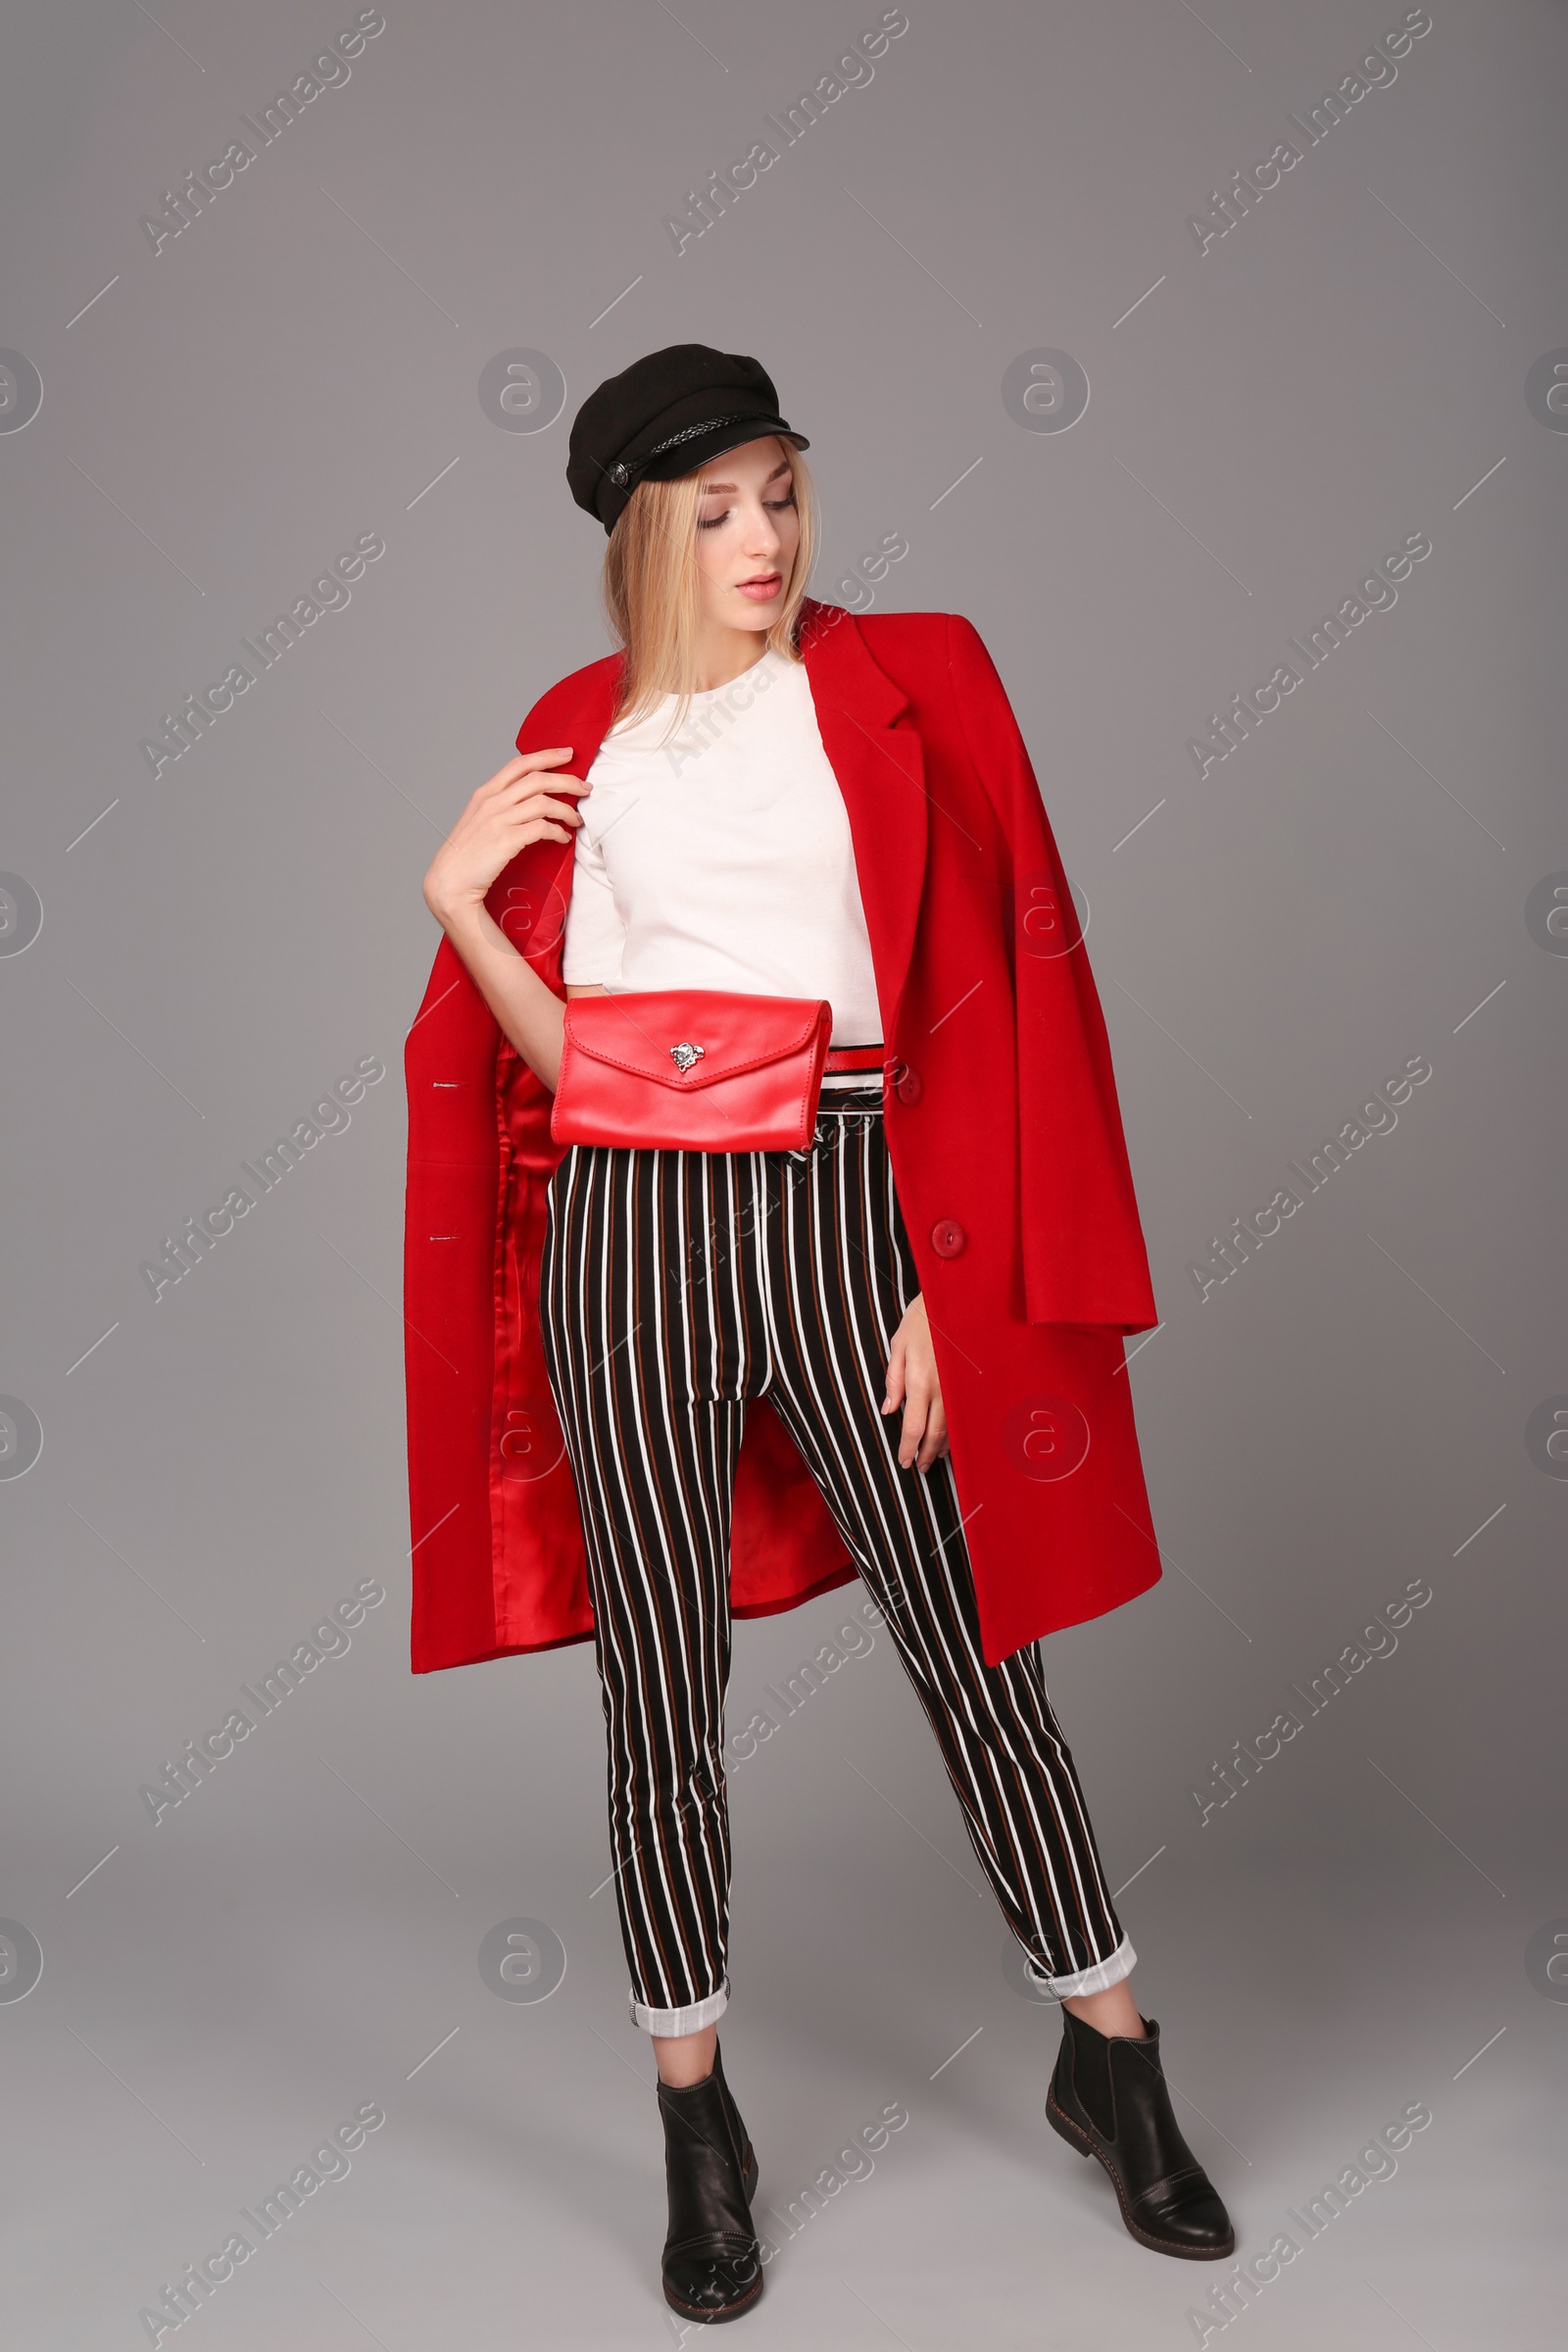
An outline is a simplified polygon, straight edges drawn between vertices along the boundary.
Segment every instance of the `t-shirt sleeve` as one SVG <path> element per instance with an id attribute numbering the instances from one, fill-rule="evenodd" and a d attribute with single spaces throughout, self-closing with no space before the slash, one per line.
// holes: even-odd
<path id="1" fill-rule="evenodd" d="M 602 848 L 590 841 L 586 825 L 575 834 L 572 882 L 563 953 L 562 977 L 564 985 L 613 984 L 618 980 L 624 940 L 624 927 L 617 910 Z"/>

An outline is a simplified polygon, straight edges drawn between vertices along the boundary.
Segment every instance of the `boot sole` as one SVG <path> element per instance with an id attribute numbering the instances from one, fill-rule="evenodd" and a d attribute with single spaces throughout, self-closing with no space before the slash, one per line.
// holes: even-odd
<path id="1" fill-rule="evenodd" d="M 720 2324 L 743 2315 L 755 2306 L 761 2296 L 764 2281 L 760 2266 L 756 2284 L 748 2293 L 720 2311 L 701 2310 L 686 2305 L 676 2297 L 667 2284 L 662 2284 L 665 2302 L 683 2317 L 696 2324 Z M 754 2150 L 749 2145 L 742 2182 L 749 2207 L 755 2196 L 760 2175 Z"/>
<path id="2" fill-rule="evenodd" d="M 1173 2258 L 1200 2261 L 1226 2260 L 1234 2254 L 1236 2241 L 1233 2230 L 1225 2241 L 1211 2247 L 1189 2247 L 1163 2240 L 1147 2231 L 1132 2218 L 1119 2172 L 1055 2103 L 1053 2090 L 1047 2089 L 1047 2120 L 1059 2136 L 1084 2157 L 1096 2157 L 1113 2183 L 1124 2228 L 1139 2242 L 1150 2249 Z"/>

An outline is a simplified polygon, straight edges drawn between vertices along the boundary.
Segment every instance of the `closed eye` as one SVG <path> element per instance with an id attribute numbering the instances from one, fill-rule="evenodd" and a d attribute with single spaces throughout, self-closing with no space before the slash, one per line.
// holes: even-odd
<path id="1" fill-rule="evenodd" d="M 728 519 L 734 510 L 726 509 L 720 514 L 710 518 L 700 518 L 698 526 L 701 531 L 718 527 Z M 793 490 L 785 498 L 778 500 L 763 500 L 763 506 L 777 511 L 783 511 L 796 506 L 797 501 Z"/>

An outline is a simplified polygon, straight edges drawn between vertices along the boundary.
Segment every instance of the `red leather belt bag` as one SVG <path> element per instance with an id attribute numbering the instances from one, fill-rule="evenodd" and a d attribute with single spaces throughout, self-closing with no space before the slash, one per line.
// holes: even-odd
<path id="1" fill-rule="evenodd" d="M 558 1143 L 723 1152 L 806 1150 L 811 1143 L 833 1021 L 828 1002 L 710 991 L 673 990 L 578 998 L 566 1002 L 562 1060 L 550 1124 Z"/>

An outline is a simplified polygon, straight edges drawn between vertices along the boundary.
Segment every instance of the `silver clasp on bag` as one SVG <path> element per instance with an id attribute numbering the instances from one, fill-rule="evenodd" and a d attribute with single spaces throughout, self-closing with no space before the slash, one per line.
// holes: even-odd
<path id="1" fill-rule="evenodd" d="M 671 1057 L 680 1071 L 684 1074 L 705 1054 L 705 1048 L 683 1040 L 668 1049 Z"/>

